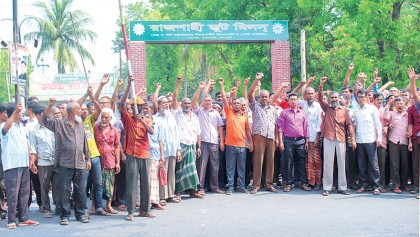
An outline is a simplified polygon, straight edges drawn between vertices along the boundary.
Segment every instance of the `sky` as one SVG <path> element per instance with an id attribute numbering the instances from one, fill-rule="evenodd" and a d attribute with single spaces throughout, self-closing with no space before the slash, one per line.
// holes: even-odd
<path id="1" fill-rule="evenodd" d="M 102 77 L 103 73 L 113 73 L 119 64 L 119 54 L 112 51 L 112 40 L 115 36 L 115 32 L 121 28 L 115 23 L 119 16 L 119 9 L 118 0 L 74 0 L 73 5 L 73 9 L 79 9 L 84 11 L 92 17 L 95 22 L 87 28 L 97 33 L 97 37 L 94 44 L 89 44 L 85 42 L 80 42 L 80 44 L 88 48 L 95 60 L 95 65 L 85 62 L 86 67 L 86 71 L 90 71 L 92 78 Z M 38 15 L 35 8 L 31 6 L 36 0 L 18 0 L 18 19 L 19 23 L 29 15 Z M 13 40 L 13 25 L 11 20 L 4 20 L 0 22 L 0 39 L 9 42 Z M 0 0 L 0 19 L 12 19 L 12 0 Z M 49 74 L 57 72 L 56 67 L 57 64 L 53 61 L 51 54 L 44 56 L 44 64 L 48 64 L 51 66 L 44 70 L 49 70 Z M 29 42 L 25 42 L 32 56 L 32 65 L 36 65 L 35 61 L 37 53 L 37 49 L 33 47 L 33 41 Z M 22 38 L 25 33 L 31 31 L 29 27 L 37 27 L 36 23 L 32 25 L 26 20 L 21 27 Z M 134 3 L 142 0 L 122 0 L 123 4 Z M 81 73 L 83 73 L 83 68 L 79 59 L 79 65 L 81 69 Z M 123 52 L 122 56 L 125 61 L 125 55 Z M 74 53 L 80 58 L 78 52 Z"/>

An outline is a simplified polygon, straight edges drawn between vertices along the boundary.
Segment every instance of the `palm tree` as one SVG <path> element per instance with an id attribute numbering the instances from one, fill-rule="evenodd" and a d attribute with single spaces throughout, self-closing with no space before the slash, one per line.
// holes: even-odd
<path id="1" fill-rule="evenodd" d="M 58 73 L 65 73 L 67 67 L 71 72 L 79 68 L 76 57 L 75 50 L 79 55 L 78 51 L 77 38 L 81 41 L 90 40 L 88 41 L 94 42 L 97 34 L 92 31 L 83 28 L 87 25 L 93 22 L 93 20 L 88 14 L 81 10 L 71 9 L 73 0 L 49 0 L 49 4 L 39 0 L 32 5 L 40 10 L 35 12 L 40 12 L 41 16 L 29 16 L 39 21 L 41 29 L 29 33 L 25 35 L 25 40 L 31 40 L 41 37 L 41 42 L 40 49 L 38 53 L 36 61 L 38 61 L 42 56 L 44 54 L 52 51 L 54 55 L 54 59 L 58 65 Z M 92 64 L 96 63 L 87 49 L 80 44 L 80 53 L 83 58 L 89 60 Z M 74 23 L 74 29 L 70 13 L 72 14 Z"/>

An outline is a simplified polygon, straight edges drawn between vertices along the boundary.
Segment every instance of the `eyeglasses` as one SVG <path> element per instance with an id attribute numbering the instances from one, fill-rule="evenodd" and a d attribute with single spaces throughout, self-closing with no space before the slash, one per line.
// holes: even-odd
<path id="1" fill-rule="evenodd" d="M 101 101 L 100 104 L 107 104 L 111 102 L 108 101 Z"/>
<path id="2" fill-rule="evenodd" d="M 367 98 L 366 97 L 366 96 L 356 96 L 361 99 Z"/>

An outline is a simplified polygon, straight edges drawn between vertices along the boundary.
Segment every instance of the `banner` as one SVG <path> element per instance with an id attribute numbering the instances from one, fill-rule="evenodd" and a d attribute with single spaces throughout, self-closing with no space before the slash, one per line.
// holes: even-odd
<path id="1" fill-rule="evenodd" d="M 56 98 L 58 102 L 59 101 L 63 101 L 67 102 L 71 98 L 75 98 L 79 99 L 85 94 L 88 88 L 88 84 L 85 78 L 85 74 L 63 74 L 49 75 L 45 73 L 38 69 L 37 69 L 30 75 L 29 82 L 29 96 L 36 96 L 41 101 L 48 101 L 52 97 Z M 110 75 L 110 81 L 106 84 L 102 90 L 101 96 L 105 95 L 111 97 L 115 89 L 116 81 L 111 73 Z M 101 82 L 103 74 L 92 77 L 89 81 L 95 93 Z"/>
<path id="2" fill-rule="evenodd" d="M 29 53 L 28 49 L 23 45 L 17 44 L 17 50 L 15 54 L 15 44 L 11 44 L 9 47 L 10 72 L 11 83 L 13 84 L 17 84 L 16 77 L 16 66 L 18 71 L 19 84 L 22 86 L 26 86 L 27 80 L 27 67 L 28 63 Z"/>
<path id="3" fill-rule="evenodd" d="M 271 42 L 277 40 L 288 40 L 288 22 L 277 20 L 257 20 L 253 21 L 227 20 L 222 20 L 218 21 L 130 21 L 130 41 L 144 41 L 147 43 L 181 43 L 180 40 L 184 43 L 217 43 L 228 42 L 232 43 L 237 42 Z"/>

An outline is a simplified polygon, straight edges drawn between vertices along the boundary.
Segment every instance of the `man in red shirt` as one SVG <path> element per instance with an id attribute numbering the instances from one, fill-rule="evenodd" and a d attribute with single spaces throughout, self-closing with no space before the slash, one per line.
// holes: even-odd
<path id="1" fill-rule="evenodd" d="M 137 193 L 137 184 L 139 176 L 140 178 L 140 211 L 139 216 L 153 218 L 154 216 L 148 212 L 149 208 L 149 182 L 147 160 L 149 157 L 149 145 L 148 134 L 153 134 L 154 130 L 152 126 L 152 121 L 148 118 L 142 116 L 140 112 L 144 103 L 144 102 L 140 97 L 136 97 L 136 102 L 139 113 L 137 115 L 133 109 L 133 117 L 128 113 L 125 104 L 132 84 L 133 78 L 130 76 L 128 80 L 128 85 L 126 90 L 120 101 L 122 105 L 120 107 L 121 119 L 124 126 L 125 138 L 124 151 L 126 155 L 126 194 L 128 214 L 124 220 L 133 221 L 133 212 L 135 208 Z M 130 103 L 134 105 L 133 99 Z"/>

